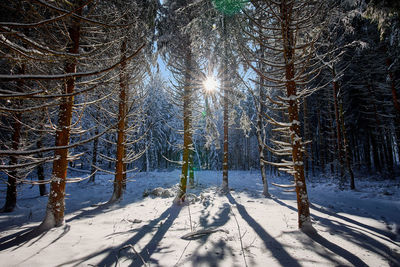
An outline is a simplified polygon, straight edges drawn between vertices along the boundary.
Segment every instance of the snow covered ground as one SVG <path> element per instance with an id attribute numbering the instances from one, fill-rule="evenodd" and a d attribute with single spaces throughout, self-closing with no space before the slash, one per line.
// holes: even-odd
<path id="1" fill-rule="evenodd" d="M 177 189 L 179 170 L 170 172 L 139 173 L 128 185 L 123 202 L 113 205 L 100 205 L 110 199 L 112 191 L 111 175 L 97 175 L 95 185 L 86 182 L 67 184 L 66 224 L 34 238 L 26 238 L 25 234 L 40 223 L 44 216 L 47 197 L 39 197 L 38 189 L 26 185 L 20 188 L 17 211 L 7 214 L 0 214 L 0 266 L 214 266 L 400 266 L 400 187 L 399 182 L 357 182 L 358 191 L 341 191 L 326 179 L 324 183 L 308 182 L 313 224 L 319 234 L 305 234 L 297 230 L 297 213 L 294 193 L 284 193 L 281 188 L 270 187 L 272 198 L 263 198 L 259 172 L 230 171 L 231 192 L 226 195 L 219 193 L 218 187 L 221 183 L 223 173 L 215 171 L 196 172 L 197 188 L 190 189 L 189 204 L 180 207 L 172 205 L 173 198 L 170 193 Z M 200 230 L 215 231 L 204 235 L 182 240 L 185 234 Z M 269 182 L 286 183 L 288 177 L 272 177 Z M 158 186 L 169 191 L 155 190 L 163 196 L 155 196 L 150 193 Z M 4 203 L 4 190 L 1 190 L 0 206 Z"/>

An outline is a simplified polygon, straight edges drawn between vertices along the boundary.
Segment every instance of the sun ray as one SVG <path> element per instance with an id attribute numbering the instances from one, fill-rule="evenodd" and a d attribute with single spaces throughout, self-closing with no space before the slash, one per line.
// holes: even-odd
<path id="1" fill-rule="evenodd" d="M 207 93 L 213 93 L 219 86 L 219 81 L 212 76 L 210 76 L 206 78 L 207 79 L 203 81 L 203 85 Z"/>

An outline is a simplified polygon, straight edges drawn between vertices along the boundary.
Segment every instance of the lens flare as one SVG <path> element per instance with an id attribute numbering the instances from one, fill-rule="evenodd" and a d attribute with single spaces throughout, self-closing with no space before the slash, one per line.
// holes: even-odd
<path id="1" fill-rule="evenodd" d="M 211 93 L 215 91 L 219 86 L 219 82 L 213 77 L 207 77 L 207 78 L 203 83 L 204 89 L 205 87 L 206 92 Z"/>

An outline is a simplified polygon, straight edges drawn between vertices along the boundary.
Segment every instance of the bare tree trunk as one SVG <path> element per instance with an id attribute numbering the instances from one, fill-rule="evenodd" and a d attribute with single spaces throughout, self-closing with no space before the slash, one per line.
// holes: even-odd
<path id="1" fill-rule="evenodd" d="M 395 135 L 397 146 L 397 158 L 400 159 L 400 113 L 397 113 L 395 116 L 395 126 L 394 124 L 395 130 Z"/>
<path id="2" fill-rule="evenodd" d="M 38 181 L 43 181 L 45 180 L 44 169 L 43 164 L 41 164 L 37 166 L 37 171 Z M 47 192 L 46 185 L 47 184 L 39 184 L 39 188 L 40 196 L 44 196 L 48 194 Z M 41 135 L 36 144 L 37 145 L 37 149 L 41 149 L 42 147 L 42 135 Z M 38 157 L 42 157 L 42 153 L 38 153 Z"/>
<path id="3" fill-rule="evenodd" d="M 333 124 L 333 120 L 332 113 L 335 111 L 331 108 L 333 108 L 330 104 L 329 107 L 328 113 L 329 117 L 329 128 L 330 138 L 328 142 L 328 149 L 326 149 L 326 151 L 328 154 L 330 169 L 332 175 L 334 175 L 335 171 L 334 164 L 335 157 L 334 152 L 336 142 L 335 141 L 335 130 Z"/>
<path id="4" fill-rule="evenodd" d="M 291 14 L 293 6 L 293 2 L 283 0 L 280 5 L 280 8 L 282 19 L 281 23 L 284 55 L 285 63 L 285 72 L 287 96 L 289 100 L 288 115 L 289 113 L 289 120 L 291 124 L 290 129 L 292 148 L 292 158 L 295 172 L 294 176 L 296 189 L 298 213 L 298 224 L 300 229 L 305 230 L 312 228 L 310 214 L 308 197 L 304 173 L 304 169 L 300 125 L 298 113 L 298 107 L 296 81 L 294 81 L 295 73 L 295 68 L 293 60 L 294 56 L 294 47 L 295 47 L 293 30 L 291 27 Z"/>
<path id="5" fill-rule="evenodd" d="M 229 129 L 229 121 L 228 98 L 228 94 L 227 89 L 224 89 L 224 100 L 223 121 L 224 134 L 223 153 L 223 172 L 222 189 L 223 191 L 227 191 L 229 190 L 228 181 L 228 175 L 229 165 L 228 167 L 229 161 L 229 139 L 228 141 L 229 135 L 228 137 Z"/>
<path id="6" fill-rule="evenodd" d="M 128 163 L 124 162 L 123 167 L 122 185 L 123 191 L 127 190 L 126 189 L 127 181 L 127 175 Z M 124 154 L 123 158 L 124 160 L 126 159 L 126 155 L 127 151 L 125 145 L 124 147 Z M 126 130 L 126 125 L 125 128 Z M 125 137 L 124 140 L 125 142 Z M 136 143 L 135 146 L 136 148 Z"/>
<path id="7" fill-rule="evenodd" d="M 150 170 L 150 161 L 149 146 L 150 148 L 149 143 L 151 142 L 152 138 L 152 131 L 150 131 L 150 136 L 150 140 L 148 140 L 149 136 L 147 139 L 146 137 L 146 149 L 145 153 L 146 163 L 146 172 L 149 172 Z M 155 156 L 154 159 L 152 160 L 155 160 Z"/>
<path id="8" fill-rule="evenodd" d="M 258 143 L 259 156 L 260 166 L 260 170 L 262 179 L 263 187 L 263 195 L 267 197 L 271 196 L 270 195 L 268 191 L 268 184 L 266 175 L 266 171 L 265 162 L 266 160 L 264 156 L 264 150 L 265 150 L 263 137 L 262 132 L 262 126 L 263 128 L 262 121 L 262 107 L 261 109 L 262 104 L 261 103 L 257 104 L 259 105 L 258 109 L 259 109 L 257 117 L 257 125 L 256 132 Z"/>
<path id="9" fill-rule="evenodd" d="M 205 147 L 205 169 L 208 170 L 210 169 L 209 159 L 210 157 L 210 151 L 209 147 Z M 209 109 L 208 96 L 209 95 L 205 94 L 205 100 L 206 116 L 206 127 L 208 130 L 208 126 L 207 117 L 209 113 Z"/>
<path id="10" fill-rule="evenodd" d="M 89 180 L 89 182 L 95 182 L 96 170 L 97 159 L 98 147 L 98 138 L 95 138 L 93 141 L 92 159 L 91 168 L 91 176 Z M 95 134 L 96 136 L 99 132 L 97 126 L 95 130 Z"/>
<path id="11" fill-rule="evenodd" d="M 346 167 L 347 167 L 350 177 L 350 188 L 353 190 L 355 190 L 355 183 L 354 174 L 352 168 L 351 155 L 351 151 L 348 140 L 345 127 L 343 111 L 342 104 L 340 104 L 339 107 L 339 116 L 341 124 L 341 127 L 343 135 L 343 144 L 345 152 Z"/>
<path id="12" fill-rule="evenodd" d="M 17 198 L 17 178 L 18 174 L 17 170 L 11 170 L 8 175 L 7 187 L 6 200 L 4 207 L 2 209 L 3 212 L 12 212 L 16 206 Z M 13 130 L 12 141 L 12 146 L 11 146 L 13 150 L 18 150 L 20 140 L 21 130 L 21 114 L 16 114 L 15 120 L 12 126 Z M 14 156 L 10 156 L 10 165 L 16 165 L 18 162 L 18 158 Z"/>
<path id="13" fill-rule="evenodd" d="M 223 88 L 223 94 L 224 92 L 223 99 L 223 127 L 224 131 L 223 142 L 223 172 L 222 187 L 222 191 L 227 192 L 229 191 L 228 179 L 229 161 L 229 104 L 227 82 L 226 80 L 227 78 L 228 63 L 226 49 L 227 49 L 226 44 L 227 40 L 226 31 L 226 18 L 224 14 L 223 19 L 223 27 L 224 49 L 224 64 L 223 69 L 224 67 Z"/>
<path id="14" fill-rule="evenodd" d="M 322 136 L 322 132 L 321 113 L 319 109 L 317 109 L 318 127 L 318 147 L 319 149 L 317 150 L 319 161 L 319 165 L 320 169 L 324 174 L 325 170 L 326 156 L 325 150 L 326 152 L 326 147 L 323 143 Z"/>
<path id="15" fill-rule="evenodd" d="M 386 63 L 388 69 L 388 73 L 391 85 L 392 98 L 394 107 L 397 112 L 400 113 L 400 105 L 395 86 L 395 80 L 394 80 L 392 71 L 390 69 L 392 62 L 391 58 L 387 56 Z"/>
<path id="16" fill-rule="evenodd" d="M 258 143 L 259 161 L 261 175 L 263 186 L 263 195 L 266 197 L 270 197 L 266 172 L 265 160 L 266 161 L 264 154 L 265 150 L 265 131 L 263 123 L 264 105 L 265 98 L 264 91 L 264 80 L 261 74 L 259 78 L 258 95 L 259 99 L 258 100 L 258 104 L 256 97 L 254 100 L 257 110 L 256 134 Z M 265 68 L 263 60 L 265 55 L 265 47 L 260 43 L 260 57 L 261 59 L 259 63 L 259 68 L 262 74 L 265 70 Z M 259 37 L 263 36 L 262 35 L 262 30 L 260 27 L 259 32 Z M 259 9 L 259 5 L 255 8 Z"/>
<path id="17" fill-rule="evenodd" d="M 191 151 L 192 141 L 192 131 L 191 122 L 192 110 L 191 112 L 192 104 L 191 102 L 192 98 L 192 94 L 190 74 L 192 63 L 191 64 L 192 59 L 191 50 L 190 52 L 190 45 L 186 54 L 186 67 L 184 91 L 183 115 L 184 125 L 184 132 L 183 157 L 182 161 L 183 161 L 181 177 L 180 178 L 180 191 L 175 199 L 175 203 L 184 202 L 186 194 L 189 163 L 189 159 Z"/>
<path id="18" fill-rule="evenodd" d="M 392 145 L 392 139 L 391 139 L 389 131 L 387 131 L 383 137 L 382 135 L 383 143 L 384 154 L 386 159 L 386 165 L 389 173 L 389 178 L 391 179 L 395 179 L 394 166 L 393 152 Z"/>
<path id="19" fill-rule="evenodd" d="M 11 212 L 15 209 L 17 201 L 17 179 L 18 173 L 16 168 L 8 173 L 7 189 L 6 196 L 6 201 L 3 208 L 0 210 L 3 212 Z M 22 114 L 20 113 L 16 113 L 12 125 L 13 133 L 11 139 L 12 142 L 11 145 L 12 150 L 18 150 L 19 146 L 20 146 L 20 142 L 22 123 L 21 124 Z M 17 83 L 17 91 L 23 92 L 24 81 L 20 79 Z M 10 165 L 16 165 L 18 162 L 18 158 L 15 156 L 10 156 Z M 20 75 L 25 73 L 25 65 L 23 64 L 19 70 Z M 21 105 L 21 101 L 16 99 L 16 103 L 19 107 Z"/>
<path id="20" fill-rule="evenodd" d="M 376 103 L 376 99 L 372 86 L 372 82 L 369 82 L 367 86 L 369 92 L 372 98 L 373 109 L 374 113 L 375 124 L 372 128 L 370 134 L 371 132 L 371 142 L 373 151 L 373 155 L 374 165 L 377 171 L 380 172 L 382 171 L 382 166 L 383 158 L 381 152 L 378 145 L 382 145 L 382 143 L 380 135 L 376 134 L 376 131 L 379 131 L 381 124 L 381 122 L 378 116 L 378 109 Z"/>
<path id="21" fill-rule="evenodd" d="M 55 155 L 56 159 L 53 163 L 53 168 L 50 186 L 50 192 L 47 207 L 46 216 L 40 227 L 45 230 L 63 225 L 64 221 L 65 197 L 65 190 L 68 162 L 68 148 L 55 149 Z M 63 97 L 62 103 L 59 108 L 58 127 L 56 131 L 55 144 L 57 146 L 64 147 L 69 144 L 72 115 L 72 111 L 74 103 L 74 96 Z M 80 33 L 80 22 L 77 18 L 73 20 L 68 30 L 70 41 L 67 51 L 73 54 L 77 54 L 79 51 Z M 73 94 L 75 87 L 75 78 L 68 78 L 64 84 L 64 94 Z M 66 63 L 65 70 L 66 73 L 76 73 L 77 61 L 74 57 L 73 59 Z M 81 16 L 82 9 L 79 9 L 76 13 Z"/>
<path id="22" fill-rule="evenodd" d="M 392 61 L 390 57 L 388 55 L 386 59 L 387 70 L 390 81 L 392 97 L 393 104 L 395 111 L 395 135 L 396 139 L 397 147 L 398 158 L 400 158 L 400 104 L 399 100 L 395 86 L 395 82 L 392 71 L 391 70 Z"/>
<path id="23" fill-rule="evenodd" d="M 375 134 L 371 132 L 370 133 L 371 143 L 372 147 L 372 151 L 374 166 L 377 172 L 381 172 L 382 170 L 382 169 L 379 156 L 378 146 L 377 142 L 375 138 Z"/>
<path id="24" fill-rule="evenodd" d="M 338 96 L 339 92 L 339 86 L 337 81 L 336 80 L 336 73 L 334 68 L 332 68 L 333 82 L 333 92 L 334 108 L 335 112 L 336 128 L 336 139 L 337 153 L 339 164 L 339 171 L 340 175 L 339 180 L 339 186 L 342 190 L 344 187 L 345 180 L 344 169 L 344 161 L 343 156 L 342 139 L 341 126 L 339 112 Z"/>
<path id="25" fill-rule="evenodd" d="M 124 174 L 126 169 L 125 167 L 126 163 L 124 162 L 125 152 L 125 131 L 126 123 L 127 101 L 127 93 L 128 89 L 127 76 L 127 71 L 125 59 L 126 57 L 126 39 L 123 39 L 121 46 L 121 60 L 122 62 L 119 75 L 120 81 L 119 103 L 119 107 L 117 130 L 117 141 L 116 162 L 115 167 L 114 190 L 110 202 L 114 202 L 119 200 L 122 198 L 124 186 Z"/>
<path id="26" fill-rule="evenodd" d="M 98 147 L 98 138 L 97 138 L 93 140 L 93 147 L 92 158 L 91 175 L 90 182 L 95 182 L 96 172 L 97 157 Z M 95 133 L 96 135 L 98 134 L 98 130 L 96 129 Z"/>
<path id="27" fill-rule="evenodd" d="M 307 103 L 306 98 L 303 103 L 303 129 L 304 139 L 307 140 L 308 140 L 308 118 Z M 308 150 L 306 145 L 304 148 L 305 153 L 304 154 L 304 166 L 305 178 L 308 178 L 309 172 L 309 155 Z"/>
<path id="28" fill-rule="evenodd" d="M 192 187 L 194 187 L 194 151 L 191 150 L 189 156 L 189 171 L 188 169 L 189 175 L 189 185 Z M 194 150 L 194 147 L 193 148 Z"/>

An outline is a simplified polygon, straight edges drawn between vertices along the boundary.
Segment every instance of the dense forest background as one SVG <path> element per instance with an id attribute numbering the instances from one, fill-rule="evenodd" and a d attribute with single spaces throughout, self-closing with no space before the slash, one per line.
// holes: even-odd
<path id="1" fill-rule="evenodd" d="M 395 1 L 280 1 L 182 1 L 177 0 L 107 1 L 53 1 L 32 0 L 28 1 L 1 1 L 0 6 L 0 128 L 0 155 L 3 187 L 8 186 L 4 211 L 12 211 L 16 202 L 16 185 L 20 183 L 39 184 L 42 196 L 50 191 L 49 207 L 57 221 L 49 223 L 59 225 L 58 214 L 62 217 L 65 183 L 86 180 L 95 181 L 97 171 L 115 175 L 113 201 L 122 197 L 124 185 L 139 171 L 182 169 L 182 177 L 191 179 L 195 170 L 224 170 L 224 181 L 228 182 L 228 170 L 261 170 L 263 178 L 287 172 L 299 178 L 314 179 L 323 175 L 332 177 L 341 188 L 356 188 L 358 181 L 371 174 L 378 179 L 398 179 L 400 170 L 400 36 L 399 3 Z M 211 77 L 215 79 L 219 87 L 211 91 L 204 87 L 204 81 Z M 67 170 L 83 175 L 77 178 L 67 177 Z M 180 187 L 185 190 L 187 181 L 183 180 Z"/>

